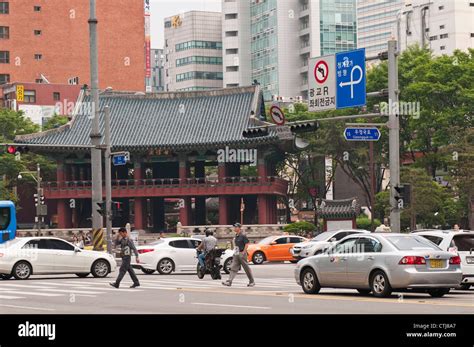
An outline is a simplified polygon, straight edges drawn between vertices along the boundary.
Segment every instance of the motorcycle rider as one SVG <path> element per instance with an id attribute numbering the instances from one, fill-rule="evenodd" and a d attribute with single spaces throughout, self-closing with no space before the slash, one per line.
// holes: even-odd
<path id="1" fill-rule="evenodd" d="M 198 260 L 200 265 L 204 270 L 205 268 L 205 259 L 207 254 L 217 246 L 217 239 L 213 236 L 213 232 L 211 230 L 207 229 L 205 233 L 207 235 L 206 236 L 202 241 L 197 248 L 197 250 L 202 252 L 198 255 Z"/>

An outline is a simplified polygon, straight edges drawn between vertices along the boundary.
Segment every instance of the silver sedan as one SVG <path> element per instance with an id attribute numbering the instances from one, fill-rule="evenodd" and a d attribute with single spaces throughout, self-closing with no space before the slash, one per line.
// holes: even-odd
<path id="1" fill-rule="evenodd" d="M 323 254 L 310 257 L 300 261 L 295 270 L 295 279 L 305 293 L 312 294 L 318 293 L 322 287 L 341 288 L 353 288 L 366 295 L 372 292 L 375 297 L 387 297 L 394 291 L 403 291 L 409 289 L 414 291 L 427 292 L 434 297 L 441 297 L 459 284 L 462 277 L 459 256 L 442 250 L 433 243 L 420 236 L 409 234 L 379 234 L 353 235 L 346 237 Z"/>

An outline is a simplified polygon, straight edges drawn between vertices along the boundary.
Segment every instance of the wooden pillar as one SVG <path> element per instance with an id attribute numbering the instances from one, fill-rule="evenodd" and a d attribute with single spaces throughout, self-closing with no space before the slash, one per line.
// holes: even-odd
<path id="1" fill-rule="evenodd" d="M 134 228 L 138 230 L 144 230 L 146 226 L 146 198 L 134 198 Z M 139 180 L 144 179 L 145 174 L 143 164 L 139 162 L 135 162 L 134 167 L 134 179 Z M 138 184 L 139 181 L 135 183 Z"/>
<path id="2" fill-rule="evenodd" d="M 219 196 L 219 225 L 229 225 L 228 213 L 229 203 L 229 197 L 225 196 Z M 225 183 L 225 179 L 227 176 L 227 167 L 225 163 L 223 162 L 219 162 L 218 165 L 218 180 L 220 184 L 221 184 Z"/>
<path id="3" fill-rule="evenodd" d="M 196 225 L 207 225 L 206 210 L 206 196 L 199 196 L 195 198 L 195 221 Z M 203 182 L 205 179 L 205 161 L 195 161 L 195 178 L 201 179 L 197 182 Z"/>
<path id="4" fill-rule="evenodd" d="M 68 199 L 61 199 L 57 201 L 57 204 L 58 226 L 59 229 L 67 229 L 72 227 L 72 212 L 69 206 L 69 204 Z"/>
<path id="5" fill-rule="evenodd" d="M 180 218 L 179 220 L 183 226 L 187 226 L 192 225 L 192 212 L 191 197 L 181 197 L 184 201 L 184 207 L 180 208 Z M 179 162 L 179 176 L 181 184 L 186 184 L 187 180 L 190 176 L 190 171 L 189 162 L 187 161 L 185 156 L 181 156 Z"/>

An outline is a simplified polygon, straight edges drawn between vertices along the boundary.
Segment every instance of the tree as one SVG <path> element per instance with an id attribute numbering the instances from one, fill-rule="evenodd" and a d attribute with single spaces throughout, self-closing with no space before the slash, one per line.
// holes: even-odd
<path id="1" fill-rule="evenodd" d="M 70 119 L 66 116 L 60 115 L 55 114 L 53 117 L 49 118 L 46 124 L 44 125 L 43 130 L 44 131 L 57 128 L 61 126 L 66 124 L 69 120 Z"/>

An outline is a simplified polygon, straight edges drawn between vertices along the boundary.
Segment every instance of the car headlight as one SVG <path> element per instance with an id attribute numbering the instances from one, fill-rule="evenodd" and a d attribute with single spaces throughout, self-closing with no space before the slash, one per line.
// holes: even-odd
<path id="1" fill-rule="evenodd" d="M 303 246 L 302 249 L 308 249 L 312 247 L 312 245 L 305 245 L 307 246 Z"/>

